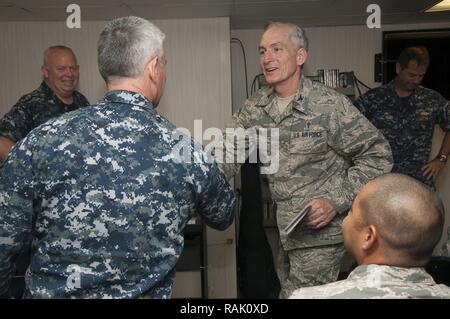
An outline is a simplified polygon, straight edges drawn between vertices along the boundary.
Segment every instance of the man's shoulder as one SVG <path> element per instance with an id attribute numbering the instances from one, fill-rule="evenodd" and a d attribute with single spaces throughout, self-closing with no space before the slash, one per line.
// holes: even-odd
<path id="1" fill-rule="evenodd" d="M 48 103 L 49 97 L 40 87 L 20 97 L 15 106 L 24 106 L 36 104 L 44 104 Z"/>
<path id="2" fill-rule="evenodd" d="M 295 290 L 290 297 L 290 299 L 315 299 L 340 298 L 345 298 L 353 295 L 355 289 L 359 290 L 360 286 L 355 282 L 354 282 L 347 279 L 339 281 L 319 286 L 310 287 L 302 288 Z"/>
<path id="3" fill-rule="evenodd" d="M 391 88 L 386 84 L 387 85 L 382 85 L 371 89 L 366 92 L 359 97 L 358 100 L 365 98 L 372 100 L 380 99 L 384 98 L 388 96 L 390 91 L 391 91 Z"/>
<path id="4" fill-rule="evenodd" d="M 328 86 L 327 86 L 320 82 L 314 81 L 310 81 L 309 83 L 310 91 L 312 94 L 321 95 L 321 94 L 326 95 L 333 95 L 338 96 L 343 95 L 334 89 Z M 305 79 L 305 87 L 307 83 Z"/>
<path id="5" fill-rule="evenodd" d="M 73 95 L 74 95 L 76 103 L 79 104 L 76 106 L 81 107 L 83 107 L 91 105 L 90 104 L 90 103 L 86 96 L 82 94 L 82 93 L 78 91 L 74 91 Z"/>
<path id="6" fill-rule="evenodd" d="M 423 99 L 443 99 L 442 95 L 438 92 L 434 90 L 423 86 L 419 86 L 416 91 L 415 94 L 416 97 Z"/>
<path id="7" fill-rule="evenodd" d="M 31 131 L 28 135 L 37 137 L 42 136 L 45 140 L 51 136 L 57 136 L 61 127 L 69 125 L 73 120 L 77 118 L 78 114 L 84 109 L 78 109 L 71 112 L 61 114 L 60 116 L 50 118 L 49 120 L 38 126 Z M 82 124 L 87 123 L 86 121 Z"/>
<path id="8" fill-rule="evenodd" d="M 435 284 L 429 275 L 425 273 L 423 269 L 419 268 L 406 268 L 382 265 L 364 265 L 356 267 L 347 279 L 320 286 L 298 289 L 292 294 L 291 298 L 302 298 L 306 299 L 327 298 L 349 299 L 374 298 L 404 298 L 439 297 L 447 296 L 450 297 L 450 288 Z"/>
<path id="9" fill-rule="evenodd" d="M 267 86 L 259 89 L 256 93 L 245 100 L 244 107 L 248 107 L 263 106 L 267 105 L 274 97 L 274 91 L 273 87 L 269 86 Z"/>
<path id="10" fill-rule="evenodd" d="M 347 279 L 342 280 L 319 286 L 303 288 L 297 290 L 292 294 L 291 298 L 296 299 L 320 299 L 324 298 L 331 299 L 350 299 L 373 298 L 377 298 L 383 295 L 384 293 L 380 287 L 377 287 L 377 280 L 379 280 L 379 268 L 370 266 L 364 265 L 354 269 Z"/>
<path id="11" fill-rule="evenodd" d="M 307 97 L 311 102 L 318 104 L 324 104 L 331 105 L 336 104 L 332 102 L 344 100 L 348 98 L 345 95 L 339 92 L 334 89 L 324 85 L 324 84 L 318 82 L 312 81 L 310 88 L 309 93 Z"/>
<path id="12" fill-rule="evenodd" d="M 303 97 L 307 100 L 307 108 L 313 109 L 321 114 L 331 114 L 337 111 L 342 111 L 347 112 L 349 108 L 353 107 L 351 100 L 345 95 L 339 92 L 332 88 L 326 86 L 321 83 L 316 82 L 312 82 L 312 86 L 311 86 L 307 96 Z"/>

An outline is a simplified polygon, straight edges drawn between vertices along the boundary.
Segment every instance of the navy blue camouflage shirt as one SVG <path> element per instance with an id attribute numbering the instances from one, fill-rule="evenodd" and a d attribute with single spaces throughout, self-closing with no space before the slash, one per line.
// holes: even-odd
<path id="1" fill-rule="evenodd" d="M 234 216 L 234 192 L 210 156 L 189 137 L 193 161 L 176 161 L 173 150 L 181 143 L 172 133 L 177 131 L 174 125 L 157 113 L 149 100 L 139 94 L 127 91 L 111 91 L 95 106 L 80 109 L 49 121 L 35 129 L 16 145 L 0 172 L 0 296 L 7 290 L 14 271 L 13 257 L 31 245 L 31 262 L 26 275 L 26 298 L 170 298 L 177 262 L 184 245 L 183 229 L 196 211 L 205 224 L 217 229 L 225 229 L 232 223 Z"/>
<path id="2" fill-rule="evenodd" d="M 427 181 L 422 175 L 421 168 L 427 164 L 431 150 L 434 125 L 438 125 L 445 131 L 450 131 L 450 103 L 438 93 L 430 89 L 420 86 L 407 98 L 400 98 L 395 91 L 394 80 L 386 85 L 370 90 L 356 100 L 354 104 L 382 133 L 389 142 L 393 153 L 394 163 L 392 171 L 408 175 L 424 183 L 429 186 L 433 185 L 432 181 Z"/>
<path id="3" fill-rule="evenodd" d="M 80 93 L 74 90 L 73 97 L 73 103 L 69 105 L 63 103 L 47 85 L 43 80 L 39 88 L 26 95 L 22 96 L 19 100 L 4 117 L 0 119 L 0 135 L 8 138 L 15 143 L 26 136 L 32 129 L 44 123 L 50 119 L 61 115 L 64 113 L 89 105 L 89 101 Z"/>

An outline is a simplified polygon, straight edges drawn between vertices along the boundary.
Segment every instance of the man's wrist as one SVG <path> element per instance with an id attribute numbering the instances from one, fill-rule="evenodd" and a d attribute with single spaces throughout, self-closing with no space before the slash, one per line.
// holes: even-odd
<path id="1" fill-rule="evenodd" d="M 443 154 L 439 154 L 435 159 L 443 163 L 446 163 L 447 162 L 447 158 L 448 156 Z"/>

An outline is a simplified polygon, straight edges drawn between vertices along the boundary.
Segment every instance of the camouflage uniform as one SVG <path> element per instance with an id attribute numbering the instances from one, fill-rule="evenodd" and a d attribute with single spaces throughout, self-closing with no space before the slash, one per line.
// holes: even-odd
<path id="1" fill-rule="evenodd" d="M 382 298 L 391 299 L 422 298 L 450 298 L 450 287 L 442 284 L 438 285 L 428 273 L 422 268 L 406 268 L 372 264 L 359 266 L 352 271 L 347 279 L 321 286 L 304 288 L 298 290 L 293 293 L 290 298 L 307 299 L 376 299 Z"/>
<path id="2" fill-rule="evenodd" d="M 61 115 L 64 113 L 89 105 L 89 101 L 80 93 L 76 91 L 73 94 L 73 103 L 69 105 L 64 104 L 47 85 L 43 80 L 39 88 L 28 94 L 23 96 L 19 100 L 11 109 L 0 121 L 0 135 L 8 138 L 15 143 L 23 138 L 34 128 L 44 123 L 50 119 Z"/>
<path id="3" fill-rule="evenodd" d="M 392 150 L 394 161 L 394 166 L 392 171 L 408 175 L 424 183 L 429 186 L 433 186 L 433 182 L 425 179 L 422 175 L 421 168 L 427 163 L 431 150 L 434 124 L 439 124 L 444 131 L 450 131 L 450 103 L 438 93 L 434 91 L 421 86 L 417 87 L 413 94 L 402 103 L 402 99 L 396 94 L 394 80 L 386 85 L 370 90 L 355 101 L 355 105 L 384 135 L 389 142 Z"/>
<path id="4" fill-rule="evenodd" d="M 225 178 L 207 153 L 197 146 L 192 154 L 198 161 L 189 163 L 176 163 L 171 152 L 178 141 L 171 136 L 176 127 L 157 113 L 150 102 L 140 94 L 126 91 L 111 91 L 96 105 L 65 114 L 36 128 L 17 144 L 2 169 L 0 180 L 0 296 L 7 289 L 14 267 L 11 261 L 26 246 L 32 243 L 32 255 L 26 278 L 26 298 L 131 298 L 138 297 L 169 298 L 175 274 L 175 266 L 183 248 L 183 229 L 194 212 L 198 213 L 206 224 L 216 229 L 224 229 L 230 225 L 234 217 L 234 194 Z"/>
<path id="5" fill-rule="evenodd" d="M 314 198 L 323 197 L 328 199 L 337 212 L 336 218 L 327 226 L 318 230 L 311 230 L 298 226 L 290 237 L 281 239 L 283 250 L 289 255 L 280 257 L 281 264 L 277 268 L 282 287 L 282 296 L 289 296 L 288 292 L 297 288 L 335 280 L 339 270 L 340 260 L 344 252 L 341 223 L 355 195 L 366 182 L 383 173 L 389 172 L 392 166 L 392 156 L 388 143 L 378 131 L 352 104 L 348 98 L 321 84 L 302 77 L 299 90 L 283 114 L 278 114 L 278 109 L 274 102 L 276 96 L 272 87 L 261 89 L 251 98 L 246 101 L 244 105 L 233 117 L 232 123 L 227 127 L 240 128 L 260 127 L 278 128 L 280 136 L 279 169 L 275 174 L 268 175 L 269 183 L 273 198 L 277 204 L 277 226 L 281 231 L 303 207 Z M 239 165 L 229 163 L 222 166 L 227 178 L 231 178 L 239 169 Z M 309 264 L 293 265 L 297 260 L 302 260 Z M 311 255 L 307 248 L 315 248 L 319 248 Z M 230 145 L 225 144 L 229 153 Z M 331 276 L 323 274 L 332 272 Z M 334 269 L 328 269 L 332 264 Z M 331 258 L 329 262 L 324 261 Z"/>

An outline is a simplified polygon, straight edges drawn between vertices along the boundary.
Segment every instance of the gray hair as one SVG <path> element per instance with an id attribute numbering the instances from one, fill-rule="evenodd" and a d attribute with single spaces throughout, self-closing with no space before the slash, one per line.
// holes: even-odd
<path id="1" fill-rule="evenodd" d="M 160 57 L 164 54 L 163 49 L 163 43 L 165 36 L 160 29 L 150 22 L 142 18 L 133 16 L 129 16 L 115 19 L 109 22 L 102 31 L 99 38 L 97 50 L 98 54 L 98 63 L 100 74 L 107 83 L 109 78 L 113 76 L 124 77 L 136 77 L 142 74 L 146 65 L 150 59 L 156 56 Z"/>
<path id="2" fill-rule="evenodd" d="M 68 47 L 63 45 L 54 45 L 56 46 L 51 46 L 47 48 L 44 52 L 43 57 L 43 64 L 44 66 L 48 66 L 48 60 L 49 56 L 53 51 L 64 50 L 69 52 L 72 54 L 76 62 L 76 57 L 74 53 L 71 48 Z"/>
<path id="3" fill-rule="evenodd" d="M 272 27 L 279 26 L 286 26 L 292 29 L 292 33 L 290 38 L 292 43 L 297 50 L 301 48 L 304 48 L 307 52 L 308 50 L 308 40 L 305 31 L 300 27 L 292 23 L 276 22 L 271 22 L 265 27 L 264 31 L 265 31 Z"/>

